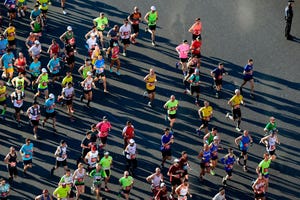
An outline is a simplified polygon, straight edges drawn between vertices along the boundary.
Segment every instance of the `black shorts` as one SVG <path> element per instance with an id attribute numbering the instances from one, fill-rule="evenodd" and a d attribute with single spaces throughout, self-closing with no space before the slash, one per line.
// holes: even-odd
<path id="1" fill-rule="evenodd" d="M 254 193 L 254 197 L 257 198 L 261 198 L 265 197 L 265 193 L 259 193 L 261 194 L 257 193 Z"/>
<path id="2" fill-rule="evenodd" d="M 132 24 L 133 32 L 135 33 L 139 33 L 139 24 Z"/>
<path id="3" fill-rule="evenodd" d="M 58 167 L 63 166 L 61 167 L 67 166 L 67 159 L 66 159 L 62 161 L 60 161 L 56 160 L 56 162 L 55 166 Z"/>
<path id="4" fill-rule="evenodd" d="M 244 81 L 249 81 L 253 79 L 253 76 L 246 76 L 242 79 L 244 79 Z"/>
<path id="5" fill-rule="evenodd" d="M 8 42 L 9 46 L 17 45 L 16 44 L 16 40 L 15 39 L 13 40 L 9 40 Z"/>
<path id="6" fill-rule="evenodd" d="M 7 169 L 10 176 L 14 176 L 13 175 L 17 176 L 18 174 L 18 172 L 17 167 L 11 167 L 8 165 L 7 164 Z"/>
<path id="7" fill-rule="evenodd" d="M 104 170 L 106 174 L 107 177 L 110 177 L 111 173 L 111 170 L 107 169 L 105 170 Z"/>
<path id="8" fill-rule="evenodd" d="M 273 151 L 269 151 L 269 153 L 271 156 L 275 155 L 275 150 L 271 150 Z"/>
<path id="9" fill-rule="evenodd" d="M 118 40 L 115 40 L 111 39 L 110 42 L 109 46 L 112 48 L 113 48 L 113 44 L 116 43 L 118 43 Z"/>
<path id="10" fill-rule="evenodd" d="M 46 14 L 48 10 L 47 8 L 46 10 L 40 9 L 43 14 Z"/>
<path id="11" fill-rule="evenodd" d="M 203 128 L 209 127 L 208 126 L 209 121 L 207 120 L 202 119 L 202 122 Z"/>
<path id="12" fill-rule="evenodd" d="M 14 107 L 15 111 L 15 113 L 20 113 L 20 112 L 22 108 L 22 106 L 20 107 Z"/>
<path id="13" fill-rule="evenodd" d="M 186 63 L 188 60 L 188 58 L 180 58 L 180 60 L 182 63 Z"/>
<path id="14" fill-rule="evenodd" d="M 200 39 L 201 41 L 202 39 L 202 38 L 201 34 L 198 35 L 192 34 L 192 39 L 195 40 L 196 40 L 199 35 Z"/>
<path id="15" fill-rule="evenodd" d="M 199 94 L 200 92 L 200 86 L 199 85 L 197 86 L 191 86 L 190 89 L 192 95 L 195 93 Z"/>
<path id="16" fill-rule="evenodd" d="M 247 150 L 241 150 L 242 152 L 243 157 L 244 156 L 247 155 Z"/>
<path id="17" fill-rule="evenodd" d="M 39 124 L 39 120 L 31 120 L 32 125 L 34 126 L 38 126 Z"/>
<path id="18" fill-rule="evenodd" d="M 232 176 L 232 171 L 234 170 L 230 169 L 232 170 L 226 170 L 227 175 L 230 177 Z"/>
<path id="19" fill-rule="evenodd" d="M 172 156 L 172 152 L 171 149 L 166 149 L 168 150 L 162 150 L 161 153 L 162 151 L 162 156 L 163 158 Z"/>
<path id="20" fill-rule="evenodd" d="M 192 57 L 201 58 L 201 53 L 198 54 L 192 53 Z"/>
<path id="21" fill-rule="evenodd" d="M 53 77 L 59 77 L 60 76 L 60 72 L 53 74 L 52 72 L 51 75 Z"/>
<path id="22" fill-rule="evenodd" d="M 167 116 L 171 119 L 175 119 L 176 117 L 176 113 L 174 114 L 170 114 Z"/>
<path id="23" fill-rule="evenodd" d="M 53 118 L 57 117 L 56 116 L 56 111 L 55 111 L 51 113 L 47 113 L 46 111 L 45 115 L 46 119 Z"/>
<path id="24" fill-rule="evenodd" d="M 73 64 L 75 61 L 75 57 L 73 54 L 72 56 L 68 56 L 66 59 L 68 65 Z"/>
<path id="25" fill-rule="evenodd" d="M 237 109 L 232 109 L 232 115 L 234 120 L 238 118 L 241 118 L 241 112 L 240 108 L 235 108 Z"/>
<path id="26" fill-rule="evenodd" d="M 0 105 L 7 105 L 7 99 L 3 100 L 5 101 L 0 101 Z"/>
<path id="27" fill-rule="evenodd" d="M 155 32 L 156 28 L 156 25 L 148 25 L 148 27 L 150 30 L 154 30 Z"/>
<path id="28" fill-rule="evenodd" d="M 106 144 L 107 142 L 107 136 L 105 137 L 100 137 L 100 140 L 102 144 Z"/>
<path id="29" fill-rule="evenodd" d="M 65 104 L 68 105 L 72 105 L 72 99 L 67 100 L 69 99 L 64 99 Z"/>
<path id="30" fill-rule="evenodd" d="M 32 159 L 28 159 L 30 160 L 23 160 L 23 165 L 25 166 L 31 164 L 32 164 Z"/>
<path id="31" fill-rule="evenodd" d="M 122 192 L 126 194 L 129 194 L 130 192 L 130 190 L 126 190 L 122 189 Z"/>
<path id="32" fill-rule="evenodd" d="M 38 77 L 39 76 L 34 76 L 32 73 L 30 78 L 31 82 L 34 82 Z"/>
<path id="33" fill-rule="evenodd" d="M 18 9 L 14 8 L 9 8 L 8 11 L 10 13 L 16 13 L 16 10 Z"/>
<path id="34" fill-rule="evenodd" d="M 93 91 L 91 90 L 83 90 L 84 94 L 88 94 Z"/>
<path id="35" fill-rule="evenodd" d="M 222 85 L 222 79 L 215 79 L 215 85 L 218 86 Z"/>
<path id="36" fill-rule="evenodd" d="M 201 162 L 200 165 L 201 169 L 207 168 L 211 166 L 209 164 L 211 163 L 208 162 Z M 208 163 L 208 164 L 207 165 L 207 163 Z"/>
<path id="37" fill-rule="evenodd" d="M 189 75 L 190 75 L 194 73 L 195 69 L 196 68 L 190 67 L 189 69 L 189 73 L 188 71 Z"/>
<path id="38" fill-rule="evenodd" d="M 175 185 L 179 186 L 181 183 L 181 179 L 175 178 L 173 176 L 171 183 L 172 186 L 176 186 Z"/>
<path id="39" fill-rule="evenodd" d="M 154 93 L 156 90 L 156 88 L 152 89 L 154 90 L 147 90 L 149 89 L 146 90 L 148 94 Z"/>
<path id="40" fill-rule="evenodd" d="M 122 39 L 122 43 L 125 45 L 130 44 L 130 39 L 128 38 L 126 39 Z"/>
<path id="41" fill-rule="evenodd" d="M 97 78 L 102 77 L 100 78 L 105 77 L 105 72 L 104 71 L 101 73 L 96 73 L 95 75 Z"/>

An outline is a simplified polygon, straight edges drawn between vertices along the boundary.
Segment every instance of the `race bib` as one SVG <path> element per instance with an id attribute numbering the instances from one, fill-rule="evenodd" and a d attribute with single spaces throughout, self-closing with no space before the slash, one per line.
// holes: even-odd
<path id="1" fill-rule="evenodd" d="M 47 86 L 47 82 L 42 82 L 43 87 L 44 86 Z"/>
<path id="2" fill-rule="evenodd" d="M 219 75 L 218 78 L 219 80 L 222 79 L 222 75 Z"/>
<path id="3" fill-rule="evenodd" d="M 12 9 L 15 9 L 16 5 L 14 4 L 10 5 L 11 10 Z"/>
<path id="4" fill-rule="evenodd" d="M 170 145 L 167 145 L 163 148 L 167 149 L 170 149 Z"/>
<path id="5" fill-rule="evenodd" d="M 91 88 L 91 84 L 87 84 L 87 86 L 86 86 L 89 91 Z"/>
<path id="6" fill-rule="evenodd" d="M 245 142 L 244 147 L 248 147 L 248 143 L 246 143 Z"/>
<path id="7" fill-rule="evenodd" d="M 16 166 L 16 162 L 10 162 L 10 167 L 15 167 Z"/>
<path id="8" fill-rule="evenodd" d="M 97 162 L 97 158 L 91 158 L 91 162 L 94 162 L 92 163 Z"/>
<path id="9" fill-rule="evenodd" d="M 43 3 L 42 6 L 42 7 L 46 7 L 47 5 L 47 3 Z"/>
<path id="10" fill-rule="evenodd" d="M 265 173 L 268 173 L 268 168 L 266 168 L 262 171 Z"/>
<path id="11" fill-rule="evenodd" d="M 136 158 L 136 154 L 134 154 L 130 156 L 131 159 L 135 159 Z"/>
<path id="12" fill-rule="evenodd" d="M 231 165 L 227 165 L 227 168 L 232 169 L 233 167 L 233 165 L 229 164 Z"/>
<path id="13" fill-rule="evenodd" d="M 30 158 L 32 156 L 29 154 L 25 154 L 25 158 Z"/>
<path id="14" fill-rule="evenodd" d="M 270 147 L 270 151 L 276 150 L 275 149 L 275 145 L 271 145 Z"/>
<path id="15" fill-rule="evenodd" d="M 77 178 L 78 183 L 79 182 L 83 182 L 83 178 Z"/>

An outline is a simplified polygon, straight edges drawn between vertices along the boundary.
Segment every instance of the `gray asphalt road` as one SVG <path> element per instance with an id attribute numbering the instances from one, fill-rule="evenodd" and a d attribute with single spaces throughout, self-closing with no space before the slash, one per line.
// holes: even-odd
<path id="1" fill-rule="evenodd" d="M 197 109 L 192 98 L 183 94 L 182 75 L 174 66 L 178 58 L 174 49 L 183 39 L 191 40 L 191 36 L 187 31 L 195 17 L 201 17 L 203 25 L 203 56 L 201 72 L 203 81 L 201 99 L 210 101 L 214 109 L 214 116 L 210 127 L 217 126 L 222 138 L 222 144 L 225 148 L 232 146 L 238 154 L 233 139 L 239 135 L 230 121 L 226 121 L 224 117 L 229 110 L 227 103 L 237 85 L 241 84 L 243 67 L 249 58 L 254 58 L 256 100 L 251 100 L 247 88 L 244 93 L 246 106 L 242 108 L 243 120 L 241 125 L 242 129 L 248 129 L 256 142 L 250 150 L 248 173 L 244 173 L 240 167 L 236 166 L 233 178 L 226 191 L 228 199 L 252 199 L 251 182 L 256 176 L 255 169 L 264 152 L 264 147 L 258 143 L 263 134 L 263 128 L 272 114 L 277 119 L 281 144 L 277 151 L 278 159 L 272 163 L 268 199 L 297 199 L 299 195 L 299 135 L 299 96 L 298 66 L 300 62 L 300 16 L 299 4 L 295 6 L 292 32 L 297 41 L 287 41 L 284 37 L 284 9 L 286 2 L 247 0 L 231 1 L 191 1 L 168 0 L 160 1 L 122 1 L 118 0 L 90 1 L 67 1 L 68 15 L 63 16 L 58 2 L 54 2 L 49 11 L 49 32 L 45 33 L 41 41 L 45 50 L 50 43 L 51 38 L 60 36 L 69 24 L 73 27 L 78 44 L 78 57 L 76 61 L 76 70 L 80 66 L 86 53 L 83 36 L 92 27 L 92 19 L 98 16 L 99 11 L 109 15 L 110 25 L 121 24 L 123 18 L 128 16 L 134 6 L 138 5 L 143 15 L 147 12 L 151 5 L 155 5 L 159 13 L 159 19 L 157 33 L 157 47 L 153 48 L 150 43 L 150 36 L 141 30 L 137 45 L 130 47 L 126 58 L 121 57 L 122 75 L 119 80 L 113 75 L 108 75 L 108 89 L 111 93 L 105 96 L 101 90 L 95 90 L 92 109 L 87 109 L 78 99 L 80 92 L 78 85 L 75 104 L 76 122 L 71 124 L 66 118 L 65 108 L 58 107 L 58 126 L 59 136 L 53 136 L 51 126 L 39 129 L 42 140 L 34 141 L 35 149 L 34 167 L 30 171 L 30 177 L 25 179 L 21 176 L 12 186 L 11 200 L 32 199 L 45 187 L 52 193 L 63 171 L 62 169 L 57 170 L 54 177 L 49 177 L 49 171 L 55 161 L 53 154 L 60 140 L 67 139 L 69 147 L 69 168 L 75 170 L 75 162 L 80 152 L 80 142 L 90 124 L 98 122 L 103 115 L 107 115 L 113 126 L 107 148 L 111 153 L 115 161 L 111 182 L 111 193 L 103 193 L 106 199 L 117 199 L 118 186 L 117 182 L 125 168 L 122 153 L 121 131 L 127 119 L 131 119 L 136 129 L 136 137 L 139 153 L 139 164 L 135 185 L 131 195 L 131 199 L 150 199 L 150 185 L 145 183 L 145 179 L 160 163 L 160 154 L 159 150 L 161 131 L 166 125 L 162 105 L 173 93 L 180 103 L 175 131 L 174 157 L 179 157 L 181 150 L 187 150 L 192 168 L 190 180 L 192 199 L 210 199 L 217 191 L 225 174 L 220 163 L 216 171 L 216 176 L 206 176 L 205 182 L 198 182 L 199 164 L 197 155 L 202 145 L 202 140 L 194 134 L 195 128 L 200 125 L 197 115 Z M 17 129 L 15 124 L 10 118 L 0 122 L 0 160 L 3 160 L 11 144 L 18 149 L 26 137 L 32 138 L 31 128 L 26 124 L 26 117 L 22 117 L 24 124 L 23 129 Z M 151 66 L 156 70 L 158 82 L 157 95 L 153 108 L 148 108 L 142 96 L 144 89 L 143 79 Z M 221 99 L 215 99 L 211 87 L 211 81 L 208 74 L 221 60 L 230 74 L 224 78 L 224 93 Z M 28 19 L 22 19 L 16 22 L 18 38 L 18 51 L 24 51 L 24 38 L 29 34 Z M 91 181 L 87 181 L 87 190 L 81 199 L 92 199 L 89 188 Z M 0 162 L 0 176 L 7 177 L 4 163 Z M 32 93 L 28 90 L 26 109 L 32 100 Z M 41 62 L 46 66 L 47 58 L 45 54 Z M 53 91 L 57 95 L 60 91 L 54 86 Z M 225 150 L 220 152 L 220 156 L 225 155 Z M 32 9 L 32 1 L 28 5 Z M 9 113 L 13 112 L 10 105 Z M 7 26 L 6 19 L 3 26 Z M 164 169 L 165 178 L 168 179 Z M 142 30 L 146 25 L 141 25 Z M 79 80 L 76 72 L 75 77 Z"/>

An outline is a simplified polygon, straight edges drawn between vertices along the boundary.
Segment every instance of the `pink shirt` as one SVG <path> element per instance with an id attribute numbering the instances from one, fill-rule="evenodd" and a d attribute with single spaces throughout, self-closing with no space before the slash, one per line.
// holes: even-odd
<path id="1" fill-rule="evenodd" d="M 189 44 L 181 44 L 177 46 L 176 49 L 178 52 L 179 50 L 179 58 L 188 58 L 188 55 L 190 47 Z"/>
<path id="2" fill-rule="evenodd" d="M 98 130 L 98 136 L 101 137 L 105 137 L 107 136 L 109 131 L 110 131 L 111 127 L 111 126 L 110 122 L 102 122 L 104 121 L 100 122 L 96 125 L 96 127 Z"/>

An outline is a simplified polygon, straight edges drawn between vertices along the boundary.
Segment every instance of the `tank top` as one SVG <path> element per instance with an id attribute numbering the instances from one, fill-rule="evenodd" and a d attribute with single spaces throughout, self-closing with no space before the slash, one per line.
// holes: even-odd
<path id="1" fill-rule="evenodd" d="M 259 192 L 257 193 L 262 193 L 265 186 L 265 183 L 260 181 L 257 185 L 256 183 L 255 189 Z"/>
<path id="2" fill-rule="evenodd" d="M 83 67 L 82 74 L 84 78 L 87 78 L 87 73 L 88 71 L 92 71 L 92 66 L 91 65 L 87 66 L 86 65 Z"/>
<path id="3" fill-rule="evenodd" d="M 73 32 L 66 32 L 65 37 L 66 42 L 67 41 L 72 39 L 74 36 Z"/>
<path id="4" fill-rule="evenodd" d="M 67 151 L 67 147 L 66 146 L 64 147 L 59 146 L 60 150 L 58 157 L 56 157 L 57 161 L 62 161 L 66 160 L 67 156 L 66 158 Z"/>
<path id="5" fill-rule="evenodd" d="M 219 145 L 217 145 L 213 143 L 212 142 L 212 146 L 210 150 L 211 151 L 211 155 L 212 157 L 216 157 L 217 156 L 218 146 Z"/>
<path id="6" fill-rule="evenodd" d="M 274 151 L 276 148 L 276 136 L 272 137 L 269 137 L 268 144 L 268 151 Z"/>
<path id="7" fill-rule="evenodd" d="M 193 30 L 193 34 L 196 35 L 200 35 L 201 34 L 201 30 L 202 26 L 201 23 L 198 23 L 194 25 Z"/>
<path id="8" fill-rule="evenodd" d="M 39 81 L 38 88 L 42 89 L 46 89 L 48 86 L 48 74 L 44 74 L 42 75 L 41 76 L 41 77 Z"/>
<path id="9" fill-rule="evenodd" d="M 16 84 L 16 88 L 21 87 L 22 87 L 22 91 L 24 91 L 24 81 L 25 81 L 23 77 L 21 78 L 17 77 L 15 78 L 16 82 L 15 80 Z"/>
<path id="10" fill-rule="evenodd" d="M 23 103 L 23 100 L 25 96 L 24 91 L 20 91 L 22 92 L 13 92 L 12 96 L 13 102 L 14 107 L 18 107 L 18 108 L 22 107 Z"/>
<path id="11" fill-rule="evenodd" d="M 203 162 L 205 163 L 210 162 L 210 156 L 211 158 L 210 154 L 210 150 L 206 151 L 203 150 L 203 154 L 202 161 Z"/>
<path id="12" fill-rule="evenodd" d="M 39 120 L 40 111 L 40 107 L 38 104 L 38 107 L 34 108 L 33 105 L 30 109 L 30 119 L 33 120 Z"/>
<path id="13" fill-rule="evenodd" d="M 74 88 L 73 87 L 69 88 L 67 87 L 63 89 L 64 97 L 65 100 L 70 100 L 73 94 Z"/>
<path id="14" fill-rule="evenodd" d="M 157 11 L 153 12 L 155 13 L 151 12 L 149 13 L 148 18 L 148 25 L 156 25 L 157 17 Z"/>
<path id="15" fill-rule="evenodd" d="M 250 137 L 248 136 L 244 136 L 243 134 L 241 141 L 240 142 L 240 146 L 241 150 L 247 150 L 249 146 L 250 141 Z"/>
<path id="16" fill-rule="evenodd" d="M 93 79 L 91 78 L 87 78 L 85 82 L 84 83 L 84 90 L 88 91 L 92 89 L 92 87 Z"/>
<path id="17" fill-rule="evenodd" d="M 57 44 L 53 44 L 52 46 L 51 44 L 50 52 L 51 50 L 51 54 L 58 54 L 59 50 L 59 45 Z"/>
<path id="18" fill-rule="evenodd" d="M 98 151 L 97 151 L 94 152 L 90 151 L 88 159 L 88 164 L 93 167 L 95 167 L 97 162 L 98 156 Z"/>
<path id="19" fill-rule="evenodd" d="M 16 167 L 17 159 L 17 154 L 16 153 L 13 155 L 9 153 L 9 157 L 8 162 L 10 163 L 9 166 L 10 167 Z"/>
<path id="20" fill-rule="evenodd" d="M 161 180 L 161 175 L 155 175 L 152 180 L 152 183 L 154 187 L 159 187 Z"/>
<path id="21" fill-rule="evenodd" d="M 85 171 L 83 168 L 81 173 L 78 168 L 76 171 L 76 173 L 75 180 L 80 183 L 83 183 L 84 181 Z M 76 185 L 76 182 L 75 183 Z"/>
<path id="22" fill-rule="evenodd" d="M 25 66 L 26 65 L 26 61 L 25 56 L 24 58 L 20 58 L 16 59 L 17 65 L 20 66 Z"/>
<path id="23" fill-rule="evenodd" d="M 224 168 L 228 170 L 233 168 L 233 165 L 235 161 L 235 157 L 233 155 L 232 157 L 228 155 L 227 158 L 226 162 L 225 160 L 226 167 Z"/>
<path id="24" fill-rule="evenodd" d="M 209 134 L 209 136 L 207 140 L 207 144 L 210 145 L 213 141 L 214 136 L 211 131 Z"/>
<path id="25" fill-rule="evenodd" d="M 188 187 L 184 186 L 182 186 L 180 190 L 180 194 L 178 195 L 182 196 L 186 196 L 188 192 Z"/>
<path id="26" fill-rule="evenodd" d="M 45 198 L 43 194 L 41 197 L 41 200 L 50 200 L 50 195 L 49 195 Z"/>
<path id="27" fill-rule="evenodd" d="M 139 24 L 139 20 L 141 17 L 141 13 L 139 12 L 135 12 L 131 14 L 130 19 L 133 23 L 134 24 Z"/>
<path id="28" fill-rule="evenodd" d="M 34 33 L 38 33 L 41 32 L 41 24 L 37 22 L 34 22 L 33 25 L 33 31 Z"/>
<path id="29" fill-rule="evenodd" d="M 127 152 L 126 158 L 129 159 L 135 159 L 136 155 L 136 145 L 135 142 L 133 146 L 129 145 L 127 147 L 126 153 Z"/>
<path id="30" fill-rule="evenodd" d="M 112 54 L 111 58 L 113 59 L 117 59 L 119 56 L 119 51 L 120 51 L 118 46 L 116 46 L 112 48 Z"/>
<path id="31" fill-rule="evenodd" d="M 154 84 L 156 79 L 156 75 L 155 74 L 153 75 L 149 75 L 147 79 L 146 88 L 148 90 L 154 90 L 155 88 L 155 84 Z"/>

